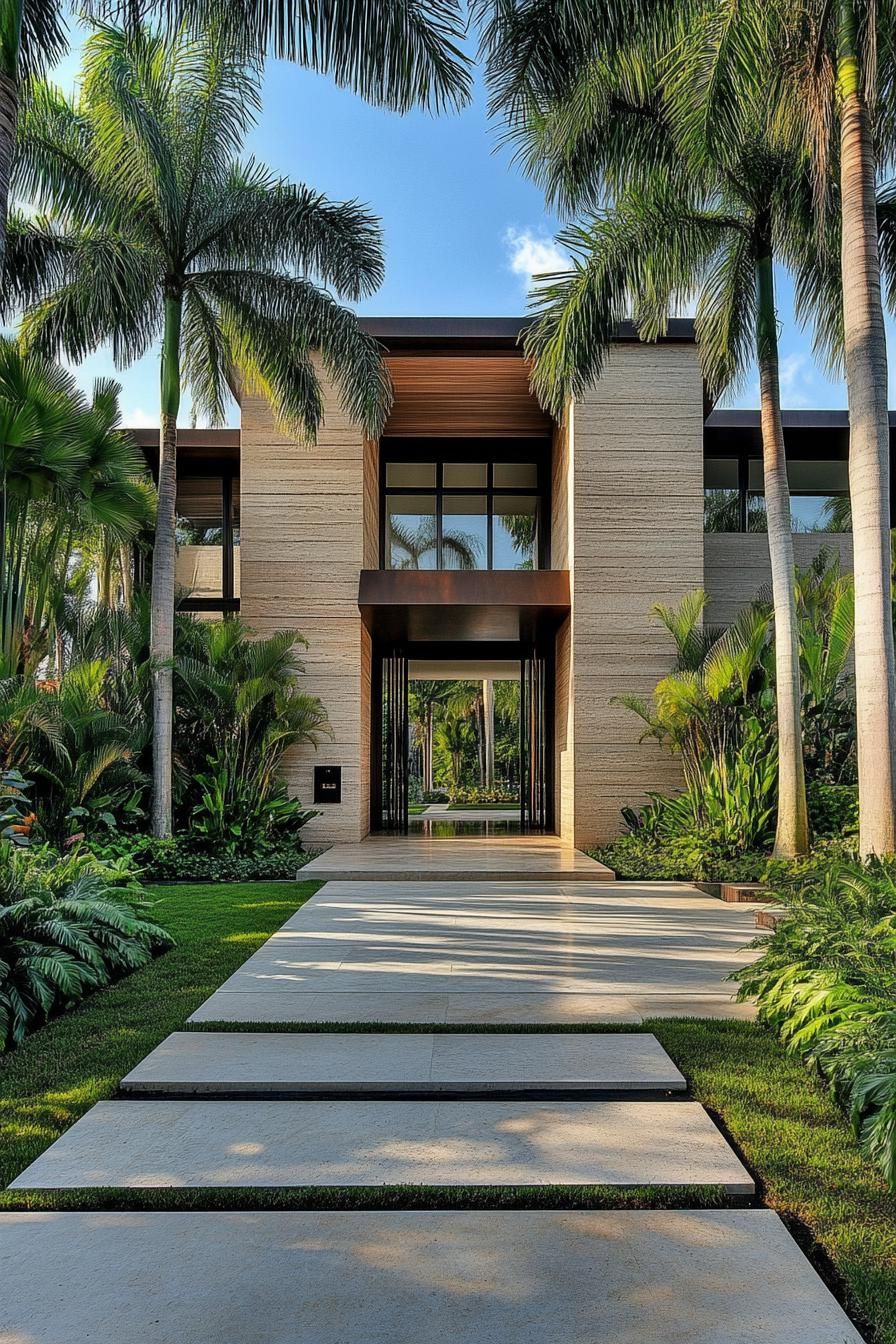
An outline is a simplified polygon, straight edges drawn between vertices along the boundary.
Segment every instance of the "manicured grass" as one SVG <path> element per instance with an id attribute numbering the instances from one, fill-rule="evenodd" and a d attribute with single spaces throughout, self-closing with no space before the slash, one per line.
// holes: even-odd
<path id="1" fill-rule="evenodd" d="M 409 804 L 408 809 L 408 815 L 420 815 L 426 812 L 428 806 L 424 804 Z"/>
<path id="2" fill-rule="evenodd" d="M 93 1104 L 112 1095 L 122 1077 L 171 1032 L 182 1028 L 186 1017 L 319 888 L 320 883 L 277 883 L 156 886 L 151 889 L 158 902 L 154 913 L 176 938 L 177 946 L 149 966 L 88 999 L 75 1010 L 39 1029 L 16 1051 L 0 1059 L 0 1187 L 5 1186 Z M 20 1205 L 20 1197 L 0 1188 L 0 1210 Z M 52 1206 L 52 1197 L 44 1199 L 43 1208 Z"/>
<path id="3" fill-rule="evenodd" d="M 60 1210 L 145 1211 L 238 1211 L 435 1209 L 441 1210 L 510 1209 L 635 1209 L 720 1208 L 745 1205 L 748 1200 L 730 1200 L 720 1186 L 649 1186 L 624 1188 L 600 1185 L 516 1186 L 472 1186 L 387 1185 L 383 1186 L 281 1187 L 139 1188 L 81 1188 L 57 1191 L 13 1191 L 15 1209 L 23 1211 Z"/>
<path id="4" fill-rule="evenodd" d="M 509 801 L 497 803 L 451 803 L 447 806 L 449 811 L 470 811 L 519 810 L 519 805 L 518 801 L 510 800 Z"/>
<path id="5" fill-rule="evenodd" d="M 658 1019 L 643 1023 L 643 1029 L 654 1032 L 688 1080 L 694 1095 L 718 1120 L 757 1180 L 757 1193 L 765 1204 L 779 1212 L 820 1273 L 831 1283 L 860 1327 L 878 1344 L 896 1344 L 896 1197 L 888 1193 L 878 1170 L 860 1155 L 847 1121 L 826 1090 L 795 1057 L 787 1055 L 768 1030 L 748 1022 Z"/>

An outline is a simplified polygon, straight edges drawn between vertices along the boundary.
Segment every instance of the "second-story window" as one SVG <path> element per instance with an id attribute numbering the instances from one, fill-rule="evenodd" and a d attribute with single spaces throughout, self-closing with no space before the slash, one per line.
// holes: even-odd
<path id="1" fill-rule="evenodd" d="M 394 569 L 432 569 L 495 570 L 539 568 L 543 552 L 540 465 L 537 461 L 490 461 L 486 460 L 418 461 L 394 460 L 385 462 L 383 482 L 383 567 Z"/>

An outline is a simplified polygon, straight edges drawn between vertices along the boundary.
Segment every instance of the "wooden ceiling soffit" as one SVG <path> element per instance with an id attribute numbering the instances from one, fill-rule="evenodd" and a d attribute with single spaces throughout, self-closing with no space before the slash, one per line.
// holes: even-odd
<path id="1" fill-rule="evenodd" d="M 391 436 L 448 437 L 509 437 L 550 436 L 554 421 L 539 405 L 529 387 L 529 365 L 517 351 L 458 354 L 392 353 L 386 357 L 394 385 L 394 403 L 383 434 Z"/>

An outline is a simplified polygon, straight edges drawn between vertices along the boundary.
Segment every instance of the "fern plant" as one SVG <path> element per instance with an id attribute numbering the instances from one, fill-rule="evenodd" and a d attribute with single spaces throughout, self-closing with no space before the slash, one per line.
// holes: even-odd
<path id="1" fill-rule="evenodd" d="M 86 852 L 73 852 L 61 859 L 48 848 L 16 849 L 10 843 L 0 844 L 0 1050 L 12 1048 L 53 1013 L 72 1007 L 90 993 L 135 970 L 172 945 L 170 935 L 150 917 L 150 906 L 129 868 L 105 864 Z"/>
<path id="2" fill-rule="evenodd" d="M 774 1028 L 788 1049 L 799 1054 L 828 1081 L 850 1116 L 863 1151 L 880 1166 L 892 1190 L 896 1188 L 896 867 L 892 861 L 874 859 L 867 864 L 834 865 L 820 877 L 777 889 L 784 916 L 772 934 L 756 941 L 763 956 L 733 976 L 740 982 L 739 998 L 755 998 L 760 1018 Z"/>

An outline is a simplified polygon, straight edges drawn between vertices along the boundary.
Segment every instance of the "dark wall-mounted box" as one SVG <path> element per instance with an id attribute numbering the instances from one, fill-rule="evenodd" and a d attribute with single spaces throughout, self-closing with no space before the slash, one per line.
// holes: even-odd
<path id="1" fill-rule="evenodd" d="M 314 766 L 313 771 L 313 800 L 315 804 L 324 803 L 341 803 L 342 768 L 338 766 Z"/>

